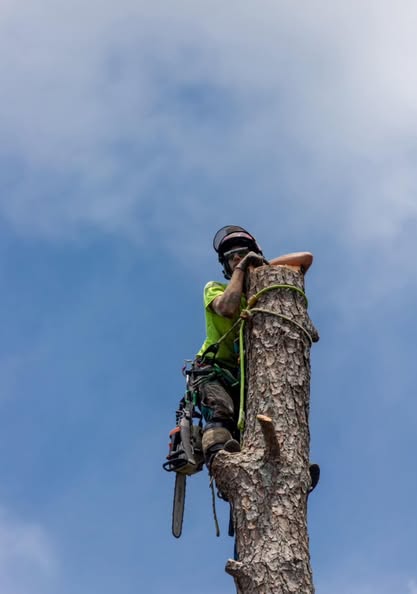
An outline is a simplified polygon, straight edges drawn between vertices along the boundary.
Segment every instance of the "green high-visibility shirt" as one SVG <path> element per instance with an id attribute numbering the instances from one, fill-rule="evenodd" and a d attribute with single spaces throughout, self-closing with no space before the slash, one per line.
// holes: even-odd
<path id="1" fill-rule="evenodd" d="M 204 300 L 206 327 L 206 339 L 198 353 L 197 357 L 201 356 L 207 348 L 218 342 L 220 338 L 226 334 L 231 328 L 238 318 L 240 312 L 238 312 L 234 318 L 229 318 L 218 315 L 211 308 L 211 304 L 215 298 L 223 294 L 228 284 L 212 281 L 204 286 Z M 235 348 L 234 344 L 239 335 L 239 324 L 225 339 L 221 341 L 219 349 L 216 355 L 216 360 L 225 362 L 230 365 L 237 366 L 238 358 L 238 348 Z M 241 309 L 246 308 L 246 298 L 242 294 L 241 301 Z"/>

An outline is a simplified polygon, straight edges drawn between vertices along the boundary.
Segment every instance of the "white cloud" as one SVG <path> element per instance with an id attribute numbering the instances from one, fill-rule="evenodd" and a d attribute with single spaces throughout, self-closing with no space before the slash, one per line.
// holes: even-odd
<path id="1" fill-rule="evenodd" d="M 71 236 L 84 226 L 141 236 L 150 228 L 174 228 L 186 215 L 205 226 L 217 220 L 212 212 L 226 200 L 231 213 L 237 208 L 249 218 L 255 193 L 258 206 L 274 213 L 283 208 L 293 225 L 333 225 L 335 240 L 343 238 L 347 243 L 394 240 L 408 221 L 417 219 L 415 150 L 416 140 L 410 133 L 417 125 L 417 77 L 413 62 L 417 47 L 413 24 L 417 16 L 416 4 L 410 1 L 334 5 L 323 0 L 302 6 L 288 2 L 234 3 L 149 3 L 126 0 L 119 4 L 97 1 L 62 3 L 58 12 L 56 2 L 45 0 L 35 3 L 10 3 L 3 7 L 0 24 L 0 70 L 3 98 L 0 122 L 5 167 L 9 168 L 0 201 L 0 212 L 15 227 L 46 235 Z M 169 217 L 156 213 L 168 202 Z M 210 198 L 212 209 L 200 204 Z"/>
<path id="2" fill-rule="evenodd" d="M 57 569 L 57 560 L 53 551 L 50 540 L 44 529 L 39 524 L 31 522 L 25 522 L 11 515 L 8 511 L 1 507 L 0 512 L 0 590 L 6 594 L 18 594 L 29 591 L 34 594 L 42 591 L 48 581 L 54 577 Z"/>

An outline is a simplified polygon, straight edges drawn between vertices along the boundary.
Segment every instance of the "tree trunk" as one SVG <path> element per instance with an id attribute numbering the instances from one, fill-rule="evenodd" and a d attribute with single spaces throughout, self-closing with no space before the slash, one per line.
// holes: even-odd
<path id="1" fill-rule="evenodd" d="M 245 337 L 246 353 L 246 420 L 242 443 L 242 451 L 238 454 L 220 452 L 213 463 L 213 475 L 220 490 L 232 503 L 238 558 L 227 562 L 226 571 L 234 577 L 238 594 L 312 594 L 314 590 L 311 572 L 307 526 L 307 498 L 310 485 L 309 462 L 309 422 L 310 350 L 311 342 L 318 340 L 318 335 L 308 316 L 306 302 L 302 293 L 290 288 L 274 288 L 261 295 L 253 308 L 266 309 L 270 312 L 253 312 L 246 323 Z M 252 270 L 248 280 L 248 298 L 266 287 L 279 284 L 289 285 L 304 290 L 304 276 L 299 269 L 282 266 L 268 266 Z M 286 317 L 275 316 L 272 312 Z"/>

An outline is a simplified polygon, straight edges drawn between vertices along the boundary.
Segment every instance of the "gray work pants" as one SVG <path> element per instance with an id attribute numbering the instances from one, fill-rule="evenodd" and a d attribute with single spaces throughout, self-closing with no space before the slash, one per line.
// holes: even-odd
<path id="1" fill-rule="evenodd" d="M 231 430 L 235 430 L 239 409 L 239 384 L 232 386 L 229 379 L 216 372 L 212 365 L 203 365 L 198 362 L 194 365 L 200 372 L 206 371 L 208 375 L 197 375 L 193 377 L 192 382 L 193 389 L 197 389 L 199 400 L 199 407 L 206 422 L 219 422 L 223 424 Z"/>

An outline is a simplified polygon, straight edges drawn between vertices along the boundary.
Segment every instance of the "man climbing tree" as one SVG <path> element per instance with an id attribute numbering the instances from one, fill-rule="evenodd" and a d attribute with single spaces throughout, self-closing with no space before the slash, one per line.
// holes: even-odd
<path id="1" fill-rule="evenodd" d="M 206 325 L 206 338 L 195 359 L 194 368 L 207 373 L 193 378 L 193 385 L 198 391 L 200 408 L 206 422 L 202 441 L 204 458 L 208 467 L 217 451 L 224 448 L 230 452 L 240 450 L 237 420 L 239 405 L 238 331 L 237 322 L 241 311 L 246 305 L 244 290 L 245 273 L 249 266 L 260 266 L 266 263 L 261 250 L 254 237 L 242 228 L 235 226 L 226 226 L 219 230 L 214 237 L 213 246 L 223 267 L 223 273 L 229 284 L 212 281 L 206 284 L 204 291 L 204 302 Z"/>
<path id="2" fill-rule="evenodd" d="M 171 432 L 170 452 L 164 468 L 176 471 L 173 519 L 173 534 L 178 537 L 181 533 L 185 491 L 185 476 L 199 471 L 205 462 L 223 497 L 230 501 L 237 544 L 235 559 L 229 561 L 226 570 L 235 577 L 238 594 L 302 593 L 309 594 L 313 592 L 309 562 L 306 526 L 306 499 L 319 480 L 319 466 L 308 462 L 309 450 L 309 347 L 319 337 L 307 315 L 303 281 L 305 273 L 313 261 L 311 253 L 303 252 L 280 256 L 268 264 L 255 238 L 242 227 L 226 225 L 215 234 L 213 245 L 228 283 L 208 282 L 203 290 L 206 324 L 206 338 L 187 373 L 187 389 L 177 414 L 177 428 Z M 193 423 L 193 417 L 200 417 L 198 428 Z"/>
<path id="3" fill-rule="evenodd" d="M 247 305 L 245 290 L 245 275 L 249 267 L 253 268 L 268 264 L 256 239 L 242 227 L 229 225 L 223 227 L 214 235 L 213 246 L 223 267 L 223 276 L 231 282 L 227 284 L 214 281 L 208 282 L 204 288 L 204 304 L 206 324 L 206 338 L 196 357 L 194 368 L 207 373 L 198 375 L 193 380 L 193 386 L 198 389 L 200 409 L 206 422 L 203 434 L 203 449 L 205 461 L 209 466 L 213 457 L 219 450 L 224 448 L 230 452 L 240 450 L 239 441 L 239 431 L 237 426 L 240 402 L 239 360 L 239 328 L 237 322 L 241 312 Z M 311 264 L 312 258 L 310 253 L 295 253 L 282 256 L 274 260 L 275 264 L 284 264 L 301 267 L 306 271 Z"/>

